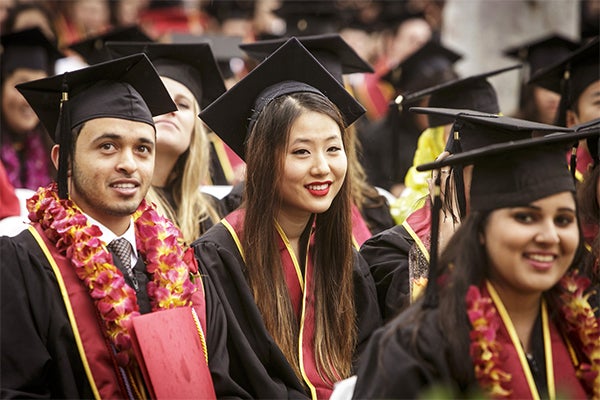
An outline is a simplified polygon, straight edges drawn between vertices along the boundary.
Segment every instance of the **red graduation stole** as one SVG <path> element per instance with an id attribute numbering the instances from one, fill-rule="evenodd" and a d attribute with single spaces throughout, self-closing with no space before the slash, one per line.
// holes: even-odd
<path id="1" fill-rule="evenodd" d="M 277 234 L 277 241 L 285 277 L 293 309 L 300 325 L 299 350 L 299 358 L 301 371 L 304 382 L 309 388 L 313 399 L 329 399 L 333 390 L 333 383 L 325 381 L 318 373 L 314 349 L 314 333 L 315 317 L 314 313 L 315 301 L 312 289 L 313 266 L 311 249 L 312 245 L 312 237 L 306 253 L 307 257 L 303 275 L 299 264 L 282 229 L 276 224 Z M 243 252 L 239 238 L 243 230 L 244 210 L 236 210 L 224 218 L 225 224 L 237 245 L 243 257 Z"/>
<path id="2" fill-rule="evenodd" d="M 402 225 L 413 239 L 420 250 L 429 261 L 430 236 L 431 228 L 431 214 L 430 203 L 428 200 L 423 206 L 410 214 L 402 224 Z"/>
<path id="3" fill-rule="evenodd" d="M 134 351 L 147 381 L 147 386 L 154 398 L 170 398 L 179 394 L 195 393 L 205 398 L 215 398 L 214 390 L 208 366 L 204 337 L 206 319 L 203 287 L 200 286 L 198 291 L 192 296 L 195 318 L 190 307 L 156 312 L 137 317 L 132 320 L 132 339 L 134 343 Z M 132 384 L 142 386 L 138 369 L 127 375 L 129 379 L 137 382 L 125 382 L 118 369 L 112 346 L 105 337 L 96 307 L 87 289 L 77 275 L 69 259 L 59 253 L 54 244 L 47 238 L 38 223 L 29 229 L 48 260 L 56 277 L 73 331 L 74 336 L 89 383 L 96 399 L 140 397 L 145 395 L 131 391 Z M 156 326 L 163 321 L 169 321 L 171 329 L 179 330 L 177 335 L 163 335 L 163 330 L 167 325 Z M 189 367 L 187 372 L 182 370 L 185 365 Z M 179 368 L 165 369 L 169 365 Z M 173 388 L 174 380 L 178 385 Z M 168 378 L 171 373 L 173 379 Z"/>
<path id="4" fill-rule="evenodd" d="M 586 393 L 576 375 L 574 364 L 577 360 L 570 354 L 566 344 L 553 322 L 549 318 L 544 304 L 542 308 L 542 322 L 544 334 L 544 344 L 546 360 L 546 375 L 548 386 L 548 393 L 551 400 L 556 398 L 556 395 L 563 398 L 587 398 Z M 520 343 L 514 341 L 516 333 L 508 317 L 502 315 L 506 313 L 502 303 L 492 286 L 489 283 L 482 288 L 482 294 L 489 296 L 492 300 L 502 323 L 497 333 L 497 340 L 502 345 L 501 362 L 501 369 L 511 374 L 510 388 L 512 392 L 509 398 L 520 399 L 539 399 L 540 397 L 530 371 L 529 366 Z"/>

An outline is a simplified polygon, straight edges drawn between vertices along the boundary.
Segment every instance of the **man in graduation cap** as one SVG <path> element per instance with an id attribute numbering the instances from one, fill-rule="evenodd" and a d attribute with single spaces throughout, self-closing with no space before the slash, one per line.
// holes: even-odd
<path id="1" fill-rule="evenodd" d="M 565 58 L 545 68 L 540 70 L 531 77 L 529 84 L 540 86 L 560 94 L 561 98 L 556 118 L 556 125 L 571 127 L 591 121 L 600 117 L 600 46 L 599 37 L 595 37 Z M 592 161 L 591 156 L 586 148 L 585 141 L 578 146 L 576 157 L 578 164 L 574 164 L 575 156 L 571 160 L 571 168 L 576 178 L 581 181 L 585 172 Z"/>
<path id="2" fill-rule="evenodd" d="M 28 202 L 31 226 L 15 238 L 0 238 L 0 249 L 3 260 L 1 268 L 1 397 L 96 398 L 140 398 L 165 396 L 165 390 L 183 397 L 195 392 L 209 397 L 214 394 L 202 348 L 205 315 L 203 287 L 193 275 L 197 270 L 191 253 L 180 245 L 181 234 L 168 219 L 160 217 L 144 199 L 152 178 L 156 138 L 153 116 L 173 111 L 176 107 L 146 56 L 139 54 L 64 74 L 22 84 L 18 88 L 35 110 L 56 143 L 52 150 L 52 160 L 58 167 L 58 182 L 39 189 Z M 198 381 L 185 381 L 179 372 L 183 368 Z M 178 367 L 166 369 L 175 359 Z M 174 329 L 179 333 L 160 334 Z M 147 325 L 148 329 L 139 328 L 139 323 Z"/>
<path id="3" fill-rule="evenodd" d="M 0 156 L 9 180 L 13 187 L 35 190 L 40 186 L 45 185 L 50 182 L 55 173 L 49 155 L 49 142 L 39 119 L 15 86 L 20 83 L 45 77 L 53 73 L 56 60 L 64 56 L 46 37 L 38 27 L 26 30 L 5 34 L 0 37 L 1 52 L 0 63 L 0 76 L 2 89 L 1 124 L 1 145 Z"/>

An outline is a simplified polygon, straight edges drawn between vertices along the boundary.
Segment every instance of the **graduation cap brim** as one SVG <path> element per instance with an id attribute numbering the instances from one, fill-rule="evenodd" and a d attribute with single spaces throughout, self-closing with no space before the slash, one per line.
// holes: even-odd
<path id="1" fill-rule="evenodd" d="M 546 35 L 542 37 L 536 38 L 518 45 L 509 47 L 503 50 L 504 55 L 526 61 L 529 53 L 538 49 L 545 48 L 550 49 L 563 48 L 572 51 L 576 50 L 579 46 L 579 43 L 569 39 L 562 35 L 557 33 L 554 34 Z"/>
<path id="2" fill-rule="evenodd" d="M 343 74 L 359 73 L 370 73 L 374 72 L 372 67 L 355 52 L 339 34 L 326 34 L 298 37 L 298 39 L 319 61 L 321 53 L 332 55 L 339 61 L 341 68 Z M 282 39 L 266 40 L 258 42 L 240 44 L 240 48 L 246 52 L 249 56 L 261 61 L 280 47 L 289 39 L 283 37 Z"/>
<path id="3" fill-rule="evenodd" d="M 8 63 L 15 67 L 21 64 L 26 67 L 36 65 L 35 60 L 26 54 L 13 55 L 19 60 L 7 60 L 7 58 L 11 58 L 10 47 L 29 47 L 42 49 L 45 53 L 46 59 L 45 61 L 48 65 L 43 68 L 45 70 L 53 67 L 55 61 L 65 56 L 43 33 L 38 27 L 4 34 L 0 38 L 0 43 L 1 47 L 0 52 L 4 64 Z"/>
<path id="4" fill-rule="evenodd" d="M 245 77 L 200 113 L 199 117 L 244 160 L 244 141 L 248 133 L 249 121 L 253 113 L 256 100 L 264 89 L 285 81 L 295 81 L 307 84 L 319 90 L 337 106 L 344 118 L 346 125 L 350 125 L 366 111 L 310 53 L 296 38 L 291 38 L 282 46 L 255 68 Z"/>
<path id="5" fill-rule="evenodd" d="M 456 89 L 457 90 L 468 85 L 479 80 L 484 80 L 490 77 L 498 75 L 508 71 L 518 69 L 522 67 L 521 63 L 514 65 L 475 75 L 470 76 L 465 78 L 461 78 L 440 84 L 432 87 L 406 94 L 402 99 L 402 104 L 408 104 L 413 103 L 426 97 L 439 92 Z M 462 94 L 458 91 L 457 91 L 457 97 Z"/>
<path id="6" fill-rule="evenodd" d="M 208 43 L 184 44 L 171 44 L 138 42 L 134 43 L 124 42 L 107 42 L 106 45 L 111 53 L 118 57 L 139 53 L 144 53 L 153 62 L 160 60 L 169 60 L 184 66 L 189 66 L 193 68 L 192 73 L 188 73 L 183 70 L 170 72 L 167 76 L 182 83 L 190 88 L 197 97 L 196 90 L 192 90 L 199 82 L 201 98 L 196 98 L 201 107 L 205 107 L 225 92 L 226 89 L 218 66 Z M 160 68 L 156 67 L 160 71 Z"/>
<path id="7" fill-rule="evenodd" d="M 110 41 L 114 42 L 118 41 L 139 42 L 152 42 L 153 40 L 140 29 L 136 24 L 132 26 L 120 27 L 103 34 L 94 36 L 69 45 L 68 48 L 76 52 L 90 65 L 96 64 L 110 60 L 111 56 L 105 45 L 106 42 Z"/>
<path id="8" fill-rule="evenodd" d="M 545 136 L 491 145 L 457 154 L 453 154 L 441 160 L 429 163 L 419 165 L 415 168 L 419 171 L 426 171 L 438 169 L 446 166 L 467 165 L 472 165 L 492 157 L 508 154 L 512 151 L 523 150 L 549 145 L 553 145 L 562 146 L 566 149 L 575 144 L 580 140 L 599 135 L 600 131 L 598 130 L 589 129 L 578 132 L 560 132 L 549 134 Z"/>
<path id="9" fill-rule="evenodd" d="M 570 66 L 575 65 L 583 61 L 589 60 L 598 63 L 600 62 L 600 42 L 598 36 L 588 43 L 572 53 L 567 57 L 548 67 L 540 70 L 535 73 L 528 82 L 528 84 L 533 84 L 547 89 L 556 93 L 561 93 L 561 83 L 564 77 L 565 70 Z"/>
<path id="10" fill-rule="evenodd" d="M 465 109 L 433 108 L 435 107 L 411 107 L 409 111 L 421 114 L 428 114 L 448 117 L 457 120 L 462 120 L 485 126 L 493 127 L 506 130 L 515 131 L 548 132 L 571 132 L 571 128 L 562 127 L 514 118 L 511 117 Z"/>
<path id="11" fill-rule="evenodd" d="M 173 44 L 187 44 L 208 43 L 210 46 L 213 54 L 217 61 L 228 61 L 234 58 L 244 58 L 244 54 L 238 47 L 242 42 L 243 38 L 239 36 L 230 36 L 209 34 L 205 35 L 193 35 L 189 34 L 173 33 L 171 37 Z"/>
<path id="12" fill-rule="evenodd" d="M 100 81 L 115 81 L 127 83 L 137 91 L 143 99 L 150 112 L 154 116 L 174 111 L 176 108 L 168 92 L 160 80 L 159 76 L 147 57 L 143 53 L 126 57 L 58 75 L 17 85 L 16 87 L 33 108 L 53 140 L 56 127 L 59 120 L 59 114 L 63 83 L 67 85 L 69 92 L 69 101 L 73 100 L 73 107 L 77 107 L 77 101 L 76 96 Z M 92 110 L 97 113 L 103 110 Z"/>

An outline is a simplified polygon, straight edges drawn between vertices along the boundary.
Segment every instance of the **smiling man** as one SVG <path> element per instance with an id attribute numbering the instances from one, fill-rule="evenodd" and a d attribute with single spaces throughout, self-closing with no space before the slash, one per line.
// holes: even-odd
<path id="1" fill-rule="evenodd" d="M 160 383 L 143 376 L 138 365 L 149 362 L 136 351 L 141 331 L 136 327 L 139 320 L 150 321 L 147 316 L 174 316 L 162 309 L 193 306 L 187 316 L 196 337 L 196 312 L 205 323 L 204 298 L 201 285 L 192 282 L 189 275 L 196 270 L 192 255 L 179 245 L 180 233 L 169 220 L 162 218 L 143 200 L 152 180 L 156 137 L 153 116 L 173 111 L 176 107 L 146 56 L 139 54 L 61 75 L 22 84 L 17 87 L 34 109 L 56 143 L 52 150 L 52 159 L 58 169 L 58 182 L 39 189 L 28 202 L 31 227 L 14 238 L 0 237 L 1 265 L 0 397 L 97 398 L 153 398 Z M 180 341 L 172 349 L 186 351 L 193 368 L 200 368 L 205 358 L 195 359 L 191 354 L 194 346 Z M 209 375 L 206 391 L 197 380 L 193 388 L 204 397 L 214 395 Z M 161 343 L 166 340 L 157 330 L 153 339 Z M 154 358 L 171 359 L 160 352 Z M 173 383 L 166 371 L 165 383 Z M 173 326 L 185 333 L 178 321 Z M 169 342 L 161 345 L 171 349 Z"/>

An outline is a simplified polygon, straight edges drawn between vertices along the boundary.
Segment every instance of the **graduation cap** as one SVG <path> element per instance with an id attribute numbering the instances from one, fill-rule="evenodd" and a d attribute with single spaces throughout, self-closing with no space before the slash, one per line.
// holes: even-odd
<path id="1" fill-rule="evenodd" d="M 234 19 L 251 19 L 254 17 L 255 9 L 255 0 L 211 0 L 202 6 L 204 11 L 222 23 L 227 20 Z"/>
<path id="2" fill-rule="evenodd" d="M 419 113 L 444 117 L 453 119 L 452 133 L 449 137 L 445 149 L 452 154 L 456 154 L 490 145 L 529 138 L 536 135 L 553 132 L 568 132 L 572 129 L 514 118 L 470 110 L 458 109 L 412 107 L 409 111 Z M 462 171 L 462 167 L 452 168 L 452 173 L 454 180 L 460 217 L 466 216 L 466 197 Z"/>
<path id="3" fill-rule="evenodd" d="M 544 69 L 540 70 L 532 76 L 528 83 L 538 85 L 561 95 L 561 99 L 558 112 L 558 124 L 562 125 L 566 124 L 566 112 L 572 105 L 576 103 L 582 92 L 590 85 L 600 79 L 600 45 L 599 38 L 597 36 L 588 43 L 572 53 L 564 59 Z"/>
<path id="4" fill-rule="evenodd" d="M 152 117 L 173 111 L 177 109 L 156 71 L 144 53 L 126 57 L 55 76 L 20 84 L 15 86 L 32 107 L 54 142 L 60 144 L 60 150 L 58 174 L 59 195 L 65 199 L 67 195 L 67 172 L 72 140 L 72 129 L 89 120 L 99 118 L 117 118 L 146 123 L 154 126 Z"/>
<path id="5" fill-rule="evenodd" d="M 342 75 L 346 74 L 366 72 L 374 72 L 371 66 L 356 53 L 352 47 L 338 34 L 326 34 L 322 35 L 306 36 L 297 38 L 308 51 L 341 83 L 343 83 Z M 284 39 L 266 40 L 258 42 L 241 44 L 238 46 L 252 57 L 260 61 L 264 60 L 268 56 L 285 43 L 289 39 L 285 38 Z"/>
<path id="6" fill-rule="evenodd" d="M 215 34 L 198 35 L 173 33 L 171 36 L 173 43 L 208 43 L 217 62 L 220 71 L 223 78 L 227 79 L 231 78 L 239 67 L 236 67 L 235 64 L 243 66 L 244 53 L 238 47 L 242 42 L 242 37 L 236 36 L 230 36 Z"/>
<path id="7" fill-rule="evenodd" d="M 208 105 L 222 94 L 226 89 L 218 67 L 210 47 L 209 43 L 183 44 L 176 44 L 133 42 L 107 42 L 106 46 L 112 55 L 119 57 L 139 53 L 144 53 L 150 59 L 160 76 L 168 77 L 183 84 L 191 91 L 202 108 Z"/>
<path id="8" fill-rule="evenodd" d="M 0 57 L 2 76 L 4 78 L 18 68 L 26 68 L 36 70 L 42 70 L 49 74 L 53 73 L 55 61 L 64 56 L 53 43 L 49 41 L 39 28 L 33 28 L 4 34 L 0 38 Z"/>
<path id="9" fill-rule="evenodd" d="M 395 89 L 403 93 L 412 92 L 445 82 L 452 79 L 456 79 L 456 75 L 453 69 L 453 64 L 462 58 L 461 55 L 433 40 L 431 40 L 419 49 L 408 57 L 382 77 L 382 79 L 392 84 Z"/>
<path id="10" fill-rule="evenodd" d="M 505 72 L 521 68 L 520 64 L 470 76 L 457 79 L 415 92 L 410 93 L 405 96 L 399 96 L 396 101 L 400 100 L 400 105 L 407 104 L 411 104 L 430 95 L 428 106 L 434 108 L 459 109 L 465 109 L 474 110 L 490 114 L 498 114 L 500 109 L 496 92 L 494 88 L 489 82 L 487 78 L 498 75 Z M 453 116 L 449 118 L 438 114 L 428 114 L 429 126 L 434 127 L 449 124 L 454 120 Z"/>
<path id="11" fill-rule="evenodd" d="M 120 41 L 137 42 L 152 42 L 153 40 L 149 37 L 136 25 L 132 26 L 117 28 L 106 33 L 88 38 L 72 44 L 68 47 L 79 54 L 89 65 L 92 65 L 111 60 L 112 56 L 104 44 L 109 41 L 114 42 Z"/>
<path id="12" fill-rule="evenodd" d="M 341 10 L 337 7 L 336 1 L 328 0 L 281 0 L 281 6 L 272 12 L 277 16 L 283 19 L 286 23 L 286 35 L 291 36 L 300 36 L 315 35 L 338 32 L 340 23 L 339 19 Z"/>
<path id="13" fill-rule="evenodd" d="M 518 59 L 528 66 L 530 76 L 539 70 L 564 58 L 579 47 L 579 43 L 571 40 L 557 33 L 552 33 L 503 50 L 504 55 Z"/>
<path id="14" fill-rule="evenodd" d="M 413 8 L 408 2 L 402 1 L 389 1 L 385 0 L 381 2 L 381 10 L 378 18 L 380 27 L 384 29 L 395 30 L 406 21 L 414 19 L 421 19 L 426 21 L 425 13 L 421 10 Z"/>
<path id="15" fill-rule="evenodd" d="M 245 77 L 200 113 L 199 117 L 244 160 L 244 142 L 253 122 L 265 106 L 271 101 L 283 95 L 298 92 L 309 92 L 318 93 L 326 97 L 339 108 L 347 126 L 351 124 L 366 111 L 346 90 L 315 58 L 300 42 L 297 38 L 291 38 L 255 68 Z"/>
<path id="16" fill-rule="evenodd" d="M 542 198 L 566 191 L 575 192 L 575 182 L 568 168 L 565 156 L 566 149 L 584 138 L 594 135 L 598 135 L 598 131 L 574 132 L 568 133 L 555 133 L 542 137 L 492 145 L 450 156 L 445 159 L 422 165 L 416 167 L 418 171 L 438 169 L 444 166 L 458 167 L 459 166 L 474 165 L 470 193 L 471 211 L 484 211 L 502 208 L 524 206 Z M 439 217 L 439 209 L 434 207 L 432 214 L 432 248 L 436 247 L 435 252 L 431 252 L 428 284 L 425 295 L 424 306 L 431 307 L 437 305 L 437 237 Z"/>

